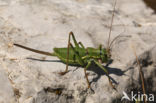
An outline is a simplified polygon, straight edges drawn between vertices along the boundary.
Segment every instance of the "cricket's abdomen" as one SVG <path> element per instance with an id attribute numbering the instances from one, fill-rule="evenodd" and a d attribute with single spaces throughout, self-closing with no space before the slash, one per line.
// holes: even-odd
<path id="1" fill-rule="evenodd" d="M 81 59 L 86 56 L 89 56 L 89 58 L 83 59 L 83 64 L 85 65 L 81 65 L 81 63 L 79 63 L 78 58 L 74 52 L 71 48 L 69 48 L 69 60 L 68 58 L 69 62 L 68 60 L 69 65 L 73 65 L 84 66 L 87 64 L 87 60 L 90 60 L 91 58 L 96 59 L 100 58 L 100 50 L 98 49 L 93 48 L 89 47 L 85 49 L 81 48 L 77 49 L 75 48 L 76 51 Z M 62 62 L 67 63 L 67 51 L 68 49 L 66 48 L 54 48 L 54 53 Z"/>
<path id="2" fill-rule="evenodd" d="M 62 62 L 67 63 L 67 51 L 68 49 L 66 48 L 55 48 L 53 49 L 55 54 Z M 69 59 L 68 64 L 70 65 L 74 65 L 83 66 L 81 65 L 80 64 L 77 57 L 74 52 L 71 48 L 69 48 L 69 57 L 68 61 Z M 80 47 L 77 51 L 76 49 L 77 53 L 79 53 L 79 56 L 82 57 L 86 55 L 85 49 L 81 48 Z"/>

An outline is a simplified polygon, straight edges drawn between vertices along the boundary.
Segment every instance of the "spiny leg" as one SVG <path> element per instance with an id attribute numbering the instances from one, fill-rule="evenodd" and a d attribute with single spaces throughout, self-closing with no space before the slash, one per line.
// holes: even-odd
<path id="1" fill-rule="evenodd" d="M 76 48 L 80 48 L 81 45 L 82 48 L 85 49 L 84 44 L 83 46 L 82 42 L 77 42 L 73 33 L 74 32 L 70 32 L 69 35 L 71 35 L 74 42 L 74 44 Z M 79 46 L 79 45 L 80 45 L 80 46 Z"/>
<path id="2" fill-rule="evenodd" d="M 88 76 L 86 72 L 86 68 L 87 70 L 88 68 L 91 64 L 91 61 L 89 61 L 87 65 L 84 69 L 85 76 L 88 86 L 88 88 L 90 88 L 90 84 L 88 78 Z M 82 57 L 81 59 L 80 57 L 71 43 L 70 44 L 70 45 L 75 54 L 78 58 L 79 63 L 83 66 L 84 64 L 83 59 L 82 61 Z"/>
<path id="3" fill-rule="evenodd" d="M 101 64 L 94 60 L 94 61 L 103 71 L 104 69 L 104 73 L 105 72 L 107 77 L 108 77 L 109 82 L 112 87 L 112 88 L 116 90 L 115 86 L 113 85 L 111 80 L 110 79 L 108 71 L 107 72 L 106 68 L 104 68 Z"/>
<path id="4" fill-rule="evenodd" d="M 70 32 L 69 35 L 70 37 L 71 35 L 74 42 L 76 48 L 79 48 L 78 42 L 77 42 L 73 33 L 74 32 Z M 69 40 L 69 42 L 70 42 L 70 41 Z"/>
<path id="5" fill-rule="evenodd" d="M 85 49 L 84 44 L 83 46 L 82 42 L 78 42 L 79 45 L 84 49 Z"/>
<path id="6" fill-rule="evenodd" d="M 67 73 L 68 72 L 68 68 L 69 58 L 69 53 L 70 43 L 70 39 L 71 31 L 69 34 L 68 40 L 68 44 L 67 48 L 68 46 L 67 51 L 67 57 L 66 68 L 64 72 L 59 72 L 60 75 L 63 75 Z"/>
<path id="7" fill-rule="evenodd" d="M 87 56 L 83 56 L 82 59 L 83 60 L 91 58 L 91 56 L 89 55 L 85 55 Z"/>
<path id="8" fill-rule="evenodd" d="M 83 60 L 81 59 L 81 57 L 79 56 L 78 52 L 75 49 L 76 48 L 78 50 L 80 48 L 80 46 L 82 46 L 82 48 L 84 48 L 85 49 L 84 45 L 80 42 L 77 43 L 76 39 L 76 40 L 74 35 L 73 32 L 70 32 L 69 37 L 71 35 L 75 45 L 75 48 L 73 47 L 73 45 L 70 43 L 70 41 L 69 41 L 69 44 L 72 49 L 77 57 L 77 56 L 78 60 L 81 66 L 83 66 L 84 64 Z M 79 45 L 81 45 L 79 46 Z"/>
<path id="9" fill-rule="evenodd" d="M 70 42 L 70 46 L 77 58 L 79 63 L 80 63 L 81 66 L 84 66 L 84 63 L 82 59 L 79 55 L 77 51 L 75 49 L 71 43 Z"/>
<path id="10" fill-rule="evenodd" d="M 72 36 L 72 38 L 77 49 L 79 48 L 79 46 L 77 42 L 73 33 L 74 32 L 71 32 L 69 33 L 68 42 L 67 55 L 67 57 L 66 68 L 64 72 L 60 72 L 59 74 L 63 75 L 67 73 L 68 72 L 68 68 L 69 64 L 68 66 L 69 62 L 69 49 L 71 45 L 72 47 L 73 52 L 74 50 L 74 54 L 75 52 L 76 54 L 77 55 L 80 62 L 82 63 L 82 61 L 78 55 L 75 50 L 71 43 L 70 42 L 70 36 Z"/>
<path id="11" fill-rule="evenodd" d="M 83 60 L 82 60 L 76 51 L 72 44 L 69 42 L 69 46 L 71 47 L 75 54 L 78 58 L 79 63 L 83 66 L 84 64 Z M 88 86 L 88 88 L 90 88 L 90 84 L 88 78 L 88 76 L 86 72 L 86 68 L 87 70 L 88 68 L 91 64 L 91 62 L 90 60 L 84 70 L 85 76 Z M 83 45 L 83 47 L 84 47 L 84 46 Z"/>
<path id="12" fill-rule="evenodd" d="M 88 73 L 87 75 L 86 71 L 91 64 L 91 61 L 89 61 L 87 65 L 84 69 L 85 76 L 88 86 L 88 88 L 90 88 L 90 84 L 88 78 Z"/>

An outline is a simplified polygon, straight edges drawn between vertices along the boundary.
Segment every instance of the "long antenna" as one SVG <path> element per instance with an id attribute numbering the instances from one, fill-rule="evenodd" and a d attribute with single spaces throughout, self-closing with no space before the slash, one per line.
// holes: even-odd
<path id="1" fill-rule="evenodd" d="M 114 6 L 112 15 L 110 28 L 109 34 L 108 41 L 107 49 L 109 49 L 110 35 L 111 37 L 112 26 L 114 17 L 115 9 L 116 4 L 117 0 L 114 1 Z"/>
<path id="2" fill-rule="evenodd" d="M 112 40 L 109 46 L 110 49 L 115 40 L 119 38 L 120 36 L 121 38 L 122 33 L 125 32 L 125 28 L 124 31 L 122 32 Z M 125 27 L 125 25 L 123 26 Z"/>

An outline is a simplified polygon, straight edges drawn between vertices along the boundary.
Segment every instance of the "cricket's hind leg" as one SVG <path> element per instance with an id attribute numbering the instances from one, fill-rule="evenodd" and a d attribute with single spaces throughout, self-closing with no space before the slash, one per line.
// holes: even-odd
<path id="1" fill-rule="evenodd" d="M 69 60 L 69 54 L 70 56 L 69 51 L 70 46 L 71 47 L 75 54 L 78 58 L 79 62 L 80 60 L 81 65 L 83 65 L 83 61 L 82 60 L 75 50 L 76 49 L 74 48 L 79 49 L 80 47 L 79 48 L 79 43 L 77 42 L 73 33 L 74 32 L 70 32 L 69 34 L 68 41 L 67 56 L 66 68 L 64 72 L 59 72 L 60 75 L 63 75 L 67 73 L 68 72 Z M 75 45 L 75 48 L 73 47 L 73 46 L 70 41 L 71 37 L 70 39 L 71 35 Z M 84 47 L 82 43 L 80 43 L 80 45 Z"/>
<path id="2" fill-rule="evenodd" d="M 79 45 L 84 49 L 85 49 L 84 44 L 83 46 L 82 42 L 78 42 Z"/>
<path id="3" fill-rule="evenodd" d="M 86 71 L 89 67 L 91 65 L 91 61 L 89 61 L 87 65 L 84 69 L 85 76 L 88 86 L 89 89 L 90 87 L 90 83 L 88 79 L 88 73 L 87 75 Z"/>

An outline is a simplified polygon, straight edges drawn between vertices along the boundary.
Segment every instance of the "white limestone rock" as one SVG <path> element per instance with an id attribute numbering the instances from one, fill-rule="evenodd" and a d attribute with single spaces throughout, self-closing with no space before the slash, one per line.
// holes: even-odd
<path id="1" fill-rule="evenodd" d="M 77 68 L 69 65 L 69 72 L 63 76 L 58 75 L 58 72 L 65 70 L 66 66 L 65 64 L 58 62 L 59 59 L 55 57 L 50 57 L 30 52 L 13 46 L 12 43 L 17 43 L 40 50 L 52 52 L 54 47 L 67 47 L 68 37 L 68 32 L 73 31 L 77 40 L 82 42 L 87 47 L 96 47 L 100 44 L 107 48 L 108 35 L 113 6 L 113 1 L 103 0 L 43 0 L 0 0 L 0 7 L 0 63 L 1 68 L 0 81 L 1 85 L 0 92 L 2 96 L 0 102 L 14 103 L 82 103 L 102 103 L 121 102 L 120 99 L 123 91 L 129 91 L 140 88 L 139 78 L 139 74 L 134 53 L 133 52 L 132 46 L 135 48 L 145 74 L 146 82 L 151 78 L 151 82 L 147 82 L 152 87 L 147 87 L 147 90 L 152 93 L 156 91 L 155 84 L 155 65 L 156 61 L 155 54 L 156 54 L 155 47 L 156 40 L 155 31 L 155 24 L 156 16 L 152 14 L 152 10 L 146 8 L 145 4 L 140 0 L 123 0 L 117 1 L 116 10 L 113 25 L 111 40 L 120 34 L 123 35 L 115 41 L 112 47 L 112 56 L 113 62 L 108 67 L 110 75 L 116 85 L 117 91 L 113 90 L 109 84 L 107 77 L 102 70 L 96 66 L 92 65 L 87 72 L 89 73 L 89 81 L 91 82 L 91 86 L 94 92 L 88 89 L 83 69 L 82 67 Z"/>

